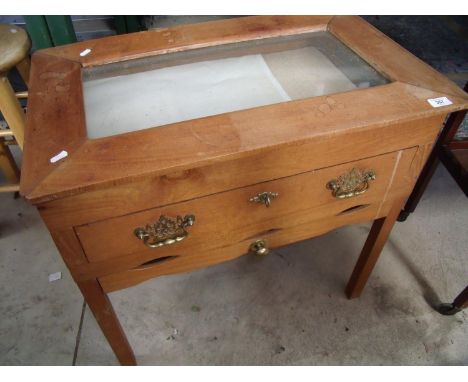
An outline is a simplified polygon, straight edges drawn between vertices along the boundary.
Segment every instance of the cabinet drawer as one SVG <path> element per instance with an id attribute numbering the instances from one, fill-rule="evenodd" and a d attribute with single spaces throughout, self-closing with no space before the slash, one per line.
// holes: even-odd
<path id="1" fill-rule="evenodd" d="M 323 234 L 332 229 L 345 225 L 368 221 L 385 216 L 388 212 L 394 200 L 389 200 L 382 205 L 378 204 L 372 204 L 364 208 L 336 216 L 332 216 L 291 227 L 285 227 L 281 229 L 259 232 L 257 236 L 236 242 L 229 246 L 202 251 L 178 252 L 178 255 L 169 256 L 146 262 L 128 270 L 117 272 L 98 278 L 104 291 L 110 292 L 129 287 L 140 283 L 158 276 L 187 272 L 234 259 L 243 255 L 256 256 L 249 249 L 250 245 L 257 239 L 263 239 L 270 249 L 274 248 Z"/>
<path id="2" fill-rule="evenodd" d="M 89 261 L 93 262 L 132 255 L 141 258 L 153 259 L 186 253 L 218 248 L 255 236 L 262 232 L 272 231 L 342 214 L 360 208 L 381 203 L 388 195 L 397 166 L 407 168 L 414 153 L 413 149 L 387 154 L 258 184 L 166 206 L 76 227 L 76 231 Z M 134 234 L 136 228 L 155 223 L 163 215 L 174 218 L 178 216 L 192 215 L 196 218 L 193 226 L 186 228 L 188 235 L 185 240 L 156 248 L 150 248 Z M 334 179 L 350 173 L 353 169 L 368 171 L 372 170 L 375 174 L 375 180 L 368 180 L 369 187 L 365 192 L 352 197 L 340 199 L 333 195 L 327 184 Z M 249 201 L 265 191 L 277 194 L 268 208 L 265 204 Z M 411 183 L 409 178 L 402 177 L 403 182 Z"/>

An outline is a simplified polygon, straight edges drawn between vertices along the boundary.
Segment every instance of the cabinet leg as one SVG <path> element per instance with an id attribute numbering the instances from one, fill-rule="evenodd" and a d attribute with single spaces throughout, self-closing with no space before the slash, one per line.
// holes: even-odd
<path id="1" fill-rule="evenodd" d="M 392 228 L 399 214 L 404 200 L 398 200 L 393 205 L 389 213 L 386 217 L 375 220 L 352 274 L 349 280 L 345 291 L 348 298 L 358 298 L 366 284 L 369 277 L 388 238 Z"/>
<path id="2" fill-rule="evenodd" d="M 136 360 L 134 354 L 107 295 L 102 289 L 98 281 L 94 279 L 82 282 L 78 282 L 79 287 L 84 296 L 87 303 L 94 315 L 101 329 L 118 359 L 122 365 L 136 365 Z"/>
<path id="3" fill-rule="evenodd" d="M 439 305 L 437 309 L 438 312 L 444 315 L 451 315 L 455 314 L 468 307 L 468 285 L 455 299 L 452 303 L 444 303 Z"/>

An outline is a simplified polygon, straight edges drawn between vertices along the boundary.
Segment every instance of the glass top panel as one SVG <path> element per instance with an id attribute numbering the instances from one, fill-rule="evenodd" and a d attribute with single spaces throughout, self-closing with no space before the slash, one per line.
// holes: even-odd
<path id="1" fill-rule="evenodd" d="M 87 68 L 83 69 L 83 90 L 88 138 L 93 139 L 229 112 L 267 105 L 385 84 L 387 80 L 358 56 L 328 32 L 316 32 L 306 34 L 249 41 L 162 55 Z"/>

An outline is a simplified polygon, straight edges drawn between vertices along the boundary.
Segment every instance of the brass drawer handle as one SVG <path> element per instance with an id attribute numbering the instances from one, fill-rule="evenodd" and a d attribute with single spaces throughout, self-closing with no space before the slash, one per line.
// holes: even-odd
<path id="1" fill-rule="evenodd" d="M 271 201 L 277 197 L 279 196 L 279 194 L 275 192 L 262 192 L 253 197 L 249 199 L 250 202 L 263 204 L 267 207 L 271 206 Z"/>
<path id="2" fill-rule="evenodd" d="M 269 252 L 266 241 L 262 239 L 258 240 L 257 240 L 250 245 L 249 250 L 259 256 L 264 256 L 268 254 Z"/>
<path id="3" fill-rule="evenodd" d="M 376 174 L 374 170 L 367 170 L 365 171 L 354 168 L 348 173 L 340 176 L 336 179 L 329 181 L 326 186 L 328 189 L 332 190 L 332 195 L 339 199 L 343 199 L 348 198 L 359 195 L 367 191 L 369 187 L 370 180 L 374 180 L 376 178 Z"/>
<path id="4" fill-rule="evenodd" d="M 151 248 L 157 248 L 166 245 L 170 245 L 184 240 L 188 235 L 186 228 L 193 225 L 195 221 L 195 215 L 187 215 L 183 218 L 177 215 L 176 219 L 169 217 L 165 215 L 161 215 L 158 221 L 153 224 L 146 225 L 145 228 L 139 227 L 134 230 L 134 235 L 144 242 L 145 245 Z"/>

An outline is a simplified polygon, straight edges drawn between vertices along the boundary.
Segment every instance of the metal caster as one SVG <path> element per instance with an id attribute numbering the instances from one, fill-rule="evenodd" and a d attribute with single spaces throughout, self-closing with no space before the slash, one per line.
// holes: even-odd
<path id="1" fill-rule="evenodd" d="M 445 315 L 453 315 L 463 310 L 455 306 L 451 303 L 441 303 L 437 308 L 437 310 L 440 314 Z"/>
<path id="2" fill-rule="evenodd" d="M 406 221 L 406 220 L 410 214 L 411 213 L 403 210 L 402 210 L 399 215 L 397 219 L 398 222 L 402 222 Z"/>

